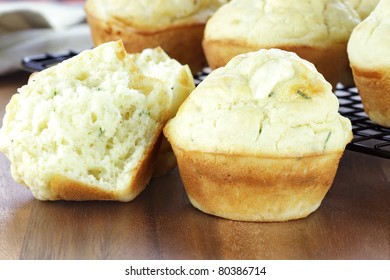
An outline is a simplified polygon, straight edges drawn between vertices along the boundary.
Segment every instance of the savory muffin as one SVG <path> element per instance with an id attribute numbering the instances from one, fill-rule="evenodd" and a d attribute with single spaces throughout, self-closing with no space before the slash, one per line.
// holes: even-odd
<path id="1" fill-rule="evenodd" d="M 170 117 L 176 113 L 178 100 L 183 101 L 193 87 L 192 75 L 187 67 L 173 61 L 160 49 L 147 50 L 137 55 L 128 55 L 121 42 L 117 41 L 104 44 L 92 50 L 87 50 L 68 60 L 31 76 L 27 84 L 19 89 L 7 105 L 2 127 L 0 131 L 0 149 L 10 159 L 12 176 L 17 182 L 29 187 L 35 197 L 41 200 L 110 200 L 129 201 L 136 197 L 145 187 L 151 177 L 162 136 L 162 128 Z M 156 72 L 163 72 L 173 80 L 176 91 L 171 89 L 171 83 L 150 74 L 152 68 Z"/>
<path id="2" fill-rule="evenodd" d="M 176 59 L 183 64 L 188 64 L 194 74 L 207 65 L 203 52 L 201 43 L 203 35 L 205 24 L 208 19 L 219 7 L 229 1 L 226 0 L 179 0 L 154 1 L 150 0 L 116 0 L 112 1 L 104 0 L 87 0 L 85 6 L 88 22 L 90 26 L 93 41 L 95 45 L 114 40 L 121 39 L 124 43 L 126 50 L 131 53 L 139 52 L 146 48 L 150 48 L 161 46 L 169 56 Z"/>
<path id="3" fill-rule="evenodd" d="M 331 185 L 337 170 L 339 161 L 347 143 L 352 139 L 351 122 L 338 114 L 338 98 L 333 94 L 331 86 L 316 70 L 312 64 L 298 57 L 295 53 L 275 49 L 262 50 L 236 56 L 225 66 L 213 71 L 190 95 L 184 102 L 175 117 L 168 122 L 164 129 L 164 133 L 171 145 L 177 158 L 180 174 L 190 200 L 195 207 L 207 213 L 234 220 L 251 221 L 283 221 L 305 217 L 317 209 Z"/>
<path id="4" fill-rule="evenodd" d="M 342 1 L 334 0 L 301 1 L 298 6 L 297 1 L 273 0 L 233 0 L 219 9 L 210 19 L 206 25 L 203 45 L 208 63 L 214 69 L 225 65 L 230 59 L 239 54 L 262 49 L 277 48 L 297 53 L 301 57 L 313 63 L 320 73 L 324 75 L 326 80 L 331 83 L 334 88 L 349 65 L 346 50 L 347 42 L 353 29 L 360 21 L 358 14 L 350 5 L 345 5 Z"/>
<path id="5" fill-rule="evenodd" d="M 361 97 L 364 109 L 370 119 L 376 123 L 390 128 L 390 0 L 382 0 L 371 14 L 360 24 L 354 30 L 348 44 L 348 54 L 356 86 Z"/>

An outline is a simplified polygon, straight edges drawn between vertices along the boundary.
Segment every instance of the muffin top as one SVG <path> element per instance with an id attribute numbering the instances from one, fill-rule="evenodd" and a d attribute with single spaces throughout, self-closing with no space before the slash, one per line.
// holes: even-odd
<path id="1" fill-rule="evenodd" d="M 381 0 L 343 0 L 351 3 L 353 7 L 357 12 L 362 20 L 366 18 L 374 9 L 379 2 Z"/>
<path id="2" fill-rule="evenodd" d="M 352 66 L 357 66 L 357 67 L 369 70 L 374 70 L 380 68 L 390 68 L 390 0 L 382 0 L 371 14 L 354 29 L 348 44 L 348 55 Z"/>
<path id="3" fill-rule="evenodd" d="M 299 1 L 299 6 L 296 1 L 274 0 L 234 0 L 219 9 L 207 23 L 205 31 L 205 37 L 209 40 L 228 40 L 244 42 L 249 45 L 261 45 L 268 48 L 278 46 L 300 45 L 317 46 L 321 47 L 337 43 L 346 43 L 354 27 L 360 22 L 360 18 L 354 9 L 349 5 L 345 5 L 342 1 L 334 0 Z"/>
<path id="4" fill-rule="evenodd" d="M 140 0 L 87 0 L 86 5 L 86 10 L 92 12 L 93 10 L 93 15 L 106 21 L 110 20 L 116 23 L 135 28 L 148 30 L 152 29 L 156 30 L 165 28 L 169 26 L 198 23 L 205 23 L 210 16 L 222 5 L 228 2 L 228 0 Z"/>
<path id="5" fill-rule="evenodd" d="M 339 114 L 337 97 L 332 93 L 331 85 L 315 69 L 314 65 L 300 58 L 294 53 L 274 49 L 264 50 L 243 54 L 235 57 L 225 66 L 214 71 L 193 91 L 180 108 L 175 118 L 171 119 L 164 129 L 164 133 L 172 144 L 185 150 L 225 154 L 256 155 L 275 157 L 291 157 L 336 152 L 340 152 L 351 139 L 351 122 Z"/>

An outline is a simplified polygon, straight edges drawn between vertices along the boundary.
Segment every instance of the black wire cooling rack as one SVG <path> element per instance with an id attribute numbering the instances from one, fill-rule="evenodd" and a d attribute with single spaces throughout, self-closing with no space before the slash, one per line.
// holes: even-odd
<path id="1" fill-rule="evenodd" d="M 349 88 L 338 85 L 336 92 L 340 105 L 339 113 L 351 120 L 354 137 L 351 143 L 347 145 L 347 149 L 378 156 L 386 158 L 390 158 L 390 129 L 373 123 L 367 116 L 363 109 L 360 96 L 359 95 L 356 88 Z"/>
<path id="2" fill-rule="evenodd" d="M 339 113 L 350 119 L 352 124 L 354 139 L 345 147 L 349 150 L 390 159 L 390 129 L 376 124 L 371 121 L 364 112 L 360 97 L 355 87 L 345 87 L 339 83 L 335 92 L 340 104 Z M 22 64 L 25 69 L 29 71 L 40 71 L 78 54 L 73 51 L 69 51 L 69 52 L 60 54 L 43 54 L 26 57 L 22 60 Z M 194 76 L 195 84 L 197 85 L 206 78 L 210 71 L 208 67 Z"/>
<path id="3" fill-rule="evenodd" d="M 65 53 L 59 54 L 48 54 L 50 53 L 41 54 L 30 56 L 23 58 L 22 62 L 22 66 L 27 70 L 32 72 L 36 71 L 40 71 L 57 64 L 61 62 L 78 54 L 78 53 L 74 51 L 70 51 Z"/>

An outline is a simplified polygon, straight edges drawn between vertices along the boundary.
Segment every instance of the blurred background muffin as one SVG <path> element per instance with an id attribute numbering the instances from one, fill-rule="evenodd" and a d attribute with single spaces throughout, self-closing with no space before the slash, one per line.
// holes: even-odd
<path id="1" fill-rule="evenodd" d="M 380 0 L 344 0 L 345 4 L 347 4 L 352 5 L 352 6 L 360 16 L 361 20 L 364 20 L 375 8 L 379 1 Z M 344 85 L 348 87 L 353 87 L 355 86 L 352 74 L 352 73 L 351 67 L 347 66 L 345 71 L 341 77 L 340 78 L 340 82 Z"/>
<path id="2" fill-rule="evenodd" d="M 348 39 L 353 29 L 360 21 L 358 14 L 352 7 L 338 0 L 331 0 L 301 1 L 298 6 L 297 1 L 274 0 L 264 0 L 260 1 L 254 0 L 234 0 L 219 9 L 207 23 L 203 43 L 204 50 L 209 64 L 213 69 L 223 66 L 233 57 L 238 54 L 265 48 L 277 48 L 295 52 L 302 58 L 314 63 L 319 72 L 325 76 L 326 80 L 330 82 L 334 88 L 349 65 L 346 49 Z"/>
<path id="3" fill-rule="evenodd" d="M 376 123 L 390 128 L 390 0 L 381 0 L 373 12 L 362 22 L 354 29 L 348 44 L 348 53 L 356 86 L 361 97 L 364 109 L 370 119 Z"/>
<path id="4" fill-rule="evenodd" d="M 207 65 L 201 45 L 205 24 L 211 15 L 222 5 L 228 2 L 227 0 L 160 0 L 156 1 L 152 0 L 116 0 L 112 1 L 104 0 L 86 0 L 85 9 L 93 40 L 95 45 L 114 40 L 121 39 L 123 42 L 127 51 L 132 53 L 141 51 L 146 48 L 161 46 L 170 57 L 177 59 L 180 63 L 189 65 L 193 73 L 195 73 Z"/>

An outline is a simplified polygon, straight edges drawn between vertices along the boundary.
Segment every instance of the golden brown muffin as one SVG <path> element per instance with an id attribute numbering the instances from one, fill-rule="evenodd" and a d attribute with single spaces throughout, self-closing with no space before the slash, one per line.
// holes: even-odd
<path id="1" fill-rule="evenodd" d="M 36 198 L 42 200 L 110 200 L 129 201 L 135 198 L 147 185 L 155 168 L 157 154 L 161 143 L 163 126 L 176 112 L 178 106 L 193 88 L 193 80 L 189 68 L 168 57 L 160 48 L 148 49 L 138 54 L 127 54 L 121 42 L 117 41 L 103 44 L 92 50 L 85 51 L 70 59 L 31 76 L 27 84 L 19 89 L 7 105 L 2 127 L 0 131 L 0 150 L 10 159 L 12 175 L 15 181 L 28 187 Z"/>
<path id="2" fill-rule="evenodd" d="M 126 50 L 131 53 L 139 52 L 146 48 L 151 48 L 159 46 L 171 57 L 177 59 L 180 63 L 189 65 L 193 73 L 195 73 L 207 65 L 201 45 L 205 24 L 208 19 L 219 7 L 227 2 L 226 0 L 197 0 L 199 1 L 185 0 L 178 1 L 174 0 L 160 1 L 149 0 L 145 1 L 135 0 L 130 1 L 122 0 L 116 0 L 112 1 L 104 0 L 88 0 L 85 5 L 85 9 L 93 40 L 95 45 L 114 40 L 121 39 L 124 43 Z"/>
<path id="3" fill-rule="evenodd" d="M 332 93 L 331 86 L 316 70 L 312 64 L 298 57 L 295 53 L 274 49 L 243 54 L 235 57 L 225 66 L 213 71 L 190 95 L 180 108 L 176 116 L 168 122 L 163 132 L 171 144 L 177 158 L 180 174 L 190 200 L 194 206 L 204 212 L 229 219 L 245 221 L 283 221 L 305 217 L 317 209 L 332 184 L 341 157 L 346 145 L 352 139 L 351 122 L 338 114 L 338 98 Z"/>
<path id="4" fill-rule="evenodd" d="M 390 128 L 390 0 L 382 0 L 378 5 L 374 11 L 360 24 L 354 30 L 348 44 L 348 54 L 356 86 L 361 97 L 364 109 L 370 119 L 374 122 Z"/>
<path id="5" fill-rule="evenodd" d="M 261 1 L 253 0 L 234 0 L 219 9 L 210 19 L 206 25 L 203 45 L 208 63 L 214 69 L 223 66 L 232 58 L 238 54 L 261 49 L 277 48 L 297 53 L 300 57 L 314 63 L 319 72 L 323 74 L 326 80 L 330 82 L 334 88 L 349 65 L 346 49 L 348 39 L 354 27 L 360 22 L 360 18 L 352 7 L 337 0 L 302 1 L 297 5 L 295 1 L 275 0 L 265 0 Z"/>

